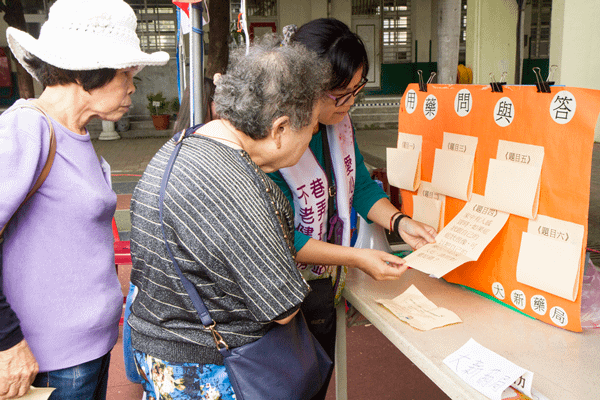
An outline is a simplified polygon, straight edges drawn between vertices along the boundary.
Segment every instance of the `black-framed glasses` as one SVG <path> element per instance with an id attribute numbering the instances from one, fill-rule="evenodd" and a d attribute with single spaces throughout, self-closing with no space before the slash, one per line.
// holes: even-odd
<path id="1" fill-rule="evenodd" d="M 333 100 L 335 100 L 335 106 L 338 107 L 343 106 L 350 98 L 351 96 L 356 97 L 361 90 L 365 87 L 368 82 L 367 78 L 363 77 L 356 88 L 352 91 L 348 93 L 338 96 L 333 96 L 327 92 L 327 96 Z"/>

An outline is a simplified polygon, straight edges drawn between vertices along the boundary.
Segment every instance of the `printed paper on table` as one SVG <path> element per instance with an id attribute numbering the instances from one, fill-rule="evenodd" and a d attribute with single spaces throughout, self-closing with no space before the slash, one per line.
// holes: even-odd
<path id="1" fill-rule="evenodd" d="M 437 115 L 431 118 L 418 109 L 407 112 L 405 98 L 400 103 L 398 119 L 398 131 L 417 132 L 423 137 L 421 156 L 421 181 L 433 182 L 434 167 L 438 175 L 437 154 L 441 151 L 458 154 L 465 154 L 450 150 L 443 145 L 449 131 L 479 138 L 473 163 L 472 193 L 485 194 L 491 159 L 492 169 L 503 170 L 500 160 L 516 169 L 519 163 L 507 161 L 504 140 L 518 149 L 508 159 L 533 155 L 519 150 L 521 146 L 531 145 L 543 150 L 543 166 L 540 172 L 538 214 L 575 223 L 585 228 L 579 256 L 580 270 L 583 266 L 587 235 L 590 198 L 590 181 L 595 128 L 600 112 L 600 90 L 571 87 L 551 87 L 551 94 L 538 93 L 535 86 L 505 85 L 501 95 L 492 91 L 489 85 L 432 84 L 427 85 L 428 92 L 420 92 L 417 84 L 410 84 L 404 94 L 412 93 L 415 102 L 422 104 L 428 96 L 435 96 L 439 105 Z M 581 300 L 583 273 L 579 274 L 577 298 L 572 301 L 517 281 L 517 265 L 523 233 L 528 231 L 528 219 L 511 213 L 505 226 L 484 250 L 476 261 L 465 263 L 443 276 L 449 282 L 464 285 L 494 297 L 506 305 L 517 307 L 524 313 L 543 322 L 572 331 L 581 331 Z M 445 198 L 444 221 L 450 221 L 463 210 L 466 201 L 449 195 Z M 414 215 L 413 191 L 401 190 L 402 211 L 409 215 Z M 460 91 L 468 91 L 470 111 L 467 115 L 462 114 L 455 101 Z M 526 212 L 520 214 L 533 216 L 537 187 L 536 183 L 527 187 L 529 200 Z M 456 171 L 447 175 L 451 186 L 457 186 Z M 511 196 L 524 199 L 525 193 L 512 191 Z M 513 291 L 519 294 L 519 305 L 514 303 Z M 545 303 L 544 311 L 539 307 L 542 299 Z M 500 193 L 507 188 L 498 188 Z M 497 154 L 504 151 L 504 157 Z M 520 206 L 526 202 L 519 200 Z"/>
<path id="2" fill-rule="evenodd" d="M 584 229 L 582 225 L 560 220 L 546 216 L 538 215 L 537 219 L 529 222 L 527 232 L 523 232 L 517 265 L 517 281 L 552 294 L 556 295 L 571 301 L 576 299 L 579 288 L 581 248 L 583 244 Z"/>
<path id="3" fill-rule="evenodd" d="M 530 397 L 532 387 L 533 373 L 523 368 L 518 366 L 494 352 L 482 346 L 471 338 L 469 341 L 458 350 L 445 358 L 443 362 L 447 366 L 469 385 L 492 400 L 502 400 L 502 395 L 505 389 L 512 386 L 521 392 Z"/>
<path id="4" fill-rule="evenodd" d="M 509 214 L 488 207 L 483 197 L 474 193 L 472 200 L 466 204 L 454 219 L 439 232 L 436 238 L 436 243 L 427 244 L 410 254 L 404 258 L 408 266 L 438 278 L 443 276 L 466 262 L 477 260 L 483 251 L 506 224 Z"/>
<path id="5" fill-rule="evenodd" d="M 506 212 L 534 220 L 538 212 L 540 188 L 540 179 L 544 156 L 544 147 L 500 140 L 498 146 L 496 159 L 490 159 L 485 192 L 486 201 L 490 206 Z"/>
<path id="6" fill-rule="evenodd" d="M 403 189 L 413 191 L 417 190 L 420 184 L 421 172 L 421 159 L 422 139 L 422 135 L 415 135 L 399 132 L 398 135 L 397 148 L 386 148 L 386 164 L 387 178 L 390 185 Z"/>
<path id="7" fill-rule="evenodd" d="M 405 292 L 393 299 L 381 299 L 375 300 L 386 308 L 401 320 L 409 324 L 415 328 L 424 331 L 452 324 L 461 323 L 462 321 L 456 314 L 449 310 L 437 306 L 423 295 L 413 284 Z"/>

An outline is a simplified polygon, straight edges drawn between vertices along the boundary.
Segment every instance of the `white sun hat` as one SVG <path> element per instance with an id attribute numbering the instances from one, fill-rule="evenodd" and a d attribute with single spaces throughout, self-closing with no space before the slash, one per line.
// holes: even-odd
<path id="1" fill-rule="evenodd" d="M 48 21 L 43 23 L 38 40 L 27 33 L 11 27 L 7 29 L 8 44 L 15 56 L 34 78 L 39 79 L 24 60 L 29 54 L 34 55 L 50 65 L 67 70 L 92 70 L 104 68 L 118 69 L 134 67 L 157 66 L 166 64 L 169 59 L 168 53 L 161 51 L 150 54 L 141 51 L 139 38 L 136 34 L 137 19 L 134 12 L 130 6 L 122 0 L 57 0 L 50 8 Z"/>

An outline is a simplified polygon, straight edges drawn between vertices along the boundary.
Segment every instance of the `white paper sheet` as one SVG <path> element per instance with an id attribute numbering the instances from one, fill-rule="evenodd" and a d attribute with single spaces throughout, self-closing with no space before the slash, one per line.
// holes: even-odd
<path id="1" fill-rule="evenodd" d="M 393 299 L 378 299 L 377 302 L 385 307 L 397 317 L 415 328 L 424 331 L 452 324 L 461 323 L 462 321 L 456 314 L 449 310 L 437 306 L 423 295 L 413 284 L 405 292 Z"/>
<path id="2" fill-rule="evenodd" d="M 405 257 L 406 265 L 439 278 L 466 262 L 477 260 L 485 248 L 506 224 L 509 214 L 491 208 L 485 203 L 485 199 L 481 195 L 473 194 L 473 199 L 465 205 L 455 218 L 446 225 L 438 234 L 436 238 L 436 243 L 426 245 Z"/>
<path id="3" fill-rule="evenodd" d="M 501 400 L 503 391 L 514 383 L 519 385 L 512 386 L 531 397 L 531 389 L 533 377 L 533 373 L 523 368 L 518 366 L 494 352 L 482 346 L 471 338 L 468 342 L 455 352 L 444 359 L 444 364 L 448 367 L 462 379 L 472 387 L 484 395 L 493 400 Z"/>

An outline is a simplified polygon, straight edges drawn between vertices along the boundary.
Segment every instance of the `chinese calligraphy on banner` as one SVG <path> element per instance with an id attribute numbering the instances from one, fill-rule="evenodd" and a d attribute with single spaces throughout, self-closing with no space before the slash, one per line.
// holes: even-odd
<path id="1" fill-rule="evenodd" d="M 515 201 L 515 207 L 499 202 L 489 207 L 509 213 L 508 220 L 475 261 L 462 264 L 444 276 L 447 281 L 464 285 L 493 296 L 498 300 L 544 322 L 573 331 L 581 331 L 580 314 L 584 256 L 587 239 L 587 224 L 590 195 L 590 176 L 595 127 L 600 109 L 600 91 L 568 87 L 551 87 L 551 93 L 538 93 L 534 86 L 503 86 L 503 93 L 493 92 L 487 85 L 444 85 L 428 84 L 428 92 L 420 92 L 417 83 L 407 87 L 399 112 L 398 131 L 422 136 L 421 163 L 421 182 L 432 182 L 436 155 L 444 146 L 444 131 L 478 138 L 473 164 L 472 193 L 498 200 L 500 195 Z M 542 264 L 548 260 L 538 249 L 552 246 L 555 240 L 554 247 L 568 248 L 569 271 L 563 271 L 560 263 L 553 263 L 557 276 L 568 276 L 568 290 L 553 287 L 554 280 L 543 285 L 534 278 L 545 267 L 531 268 L 538 259 Z M 462 199 L 446 194 L 443 221 L 449 225 L 471 199 L 463 194 Z M 544 223 L 528 227 L 539 216 L 583 227 L 583 232 L 577 231 L 578 241 L 565 243 L 565 229 Z M 518 169 L 530 173 L 532 183 L 526 186 L 532 193 L 514 189 L 510 171 Z M 419 192 L 402 190 L 403 212 L 413 215 L 413 197 Z M 494 179 L 501 177 L 512 185 L 496 184 L 485 191 L 490 175 Z M 543 167 L 532 157 L 543 149 Z M 456 224 L 448 239 L 459 233 L 461 227 Z M 550 237 L 551 228 L 556 236 L 560 233 L 563 239 Z M 516 206 L 526 206 L 524 211 L 519 211 Z M 513 147 L 502 150 L 507 143 Z M 503 152 L 500 163 L 499 151 Z"/>

